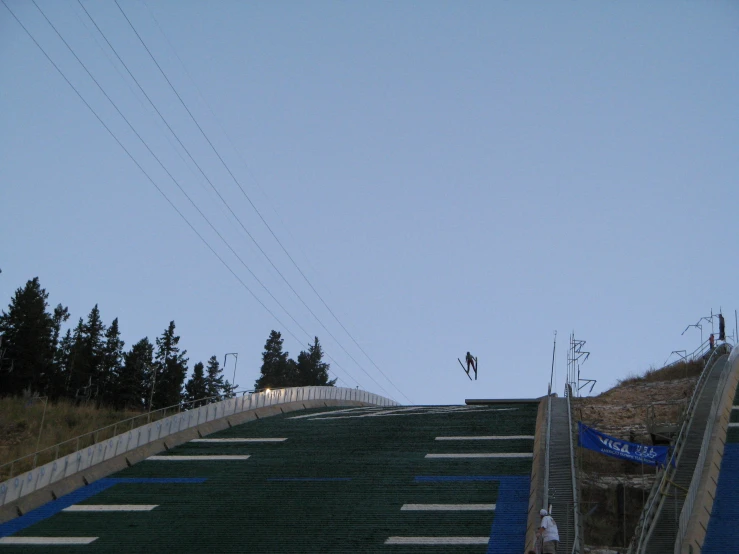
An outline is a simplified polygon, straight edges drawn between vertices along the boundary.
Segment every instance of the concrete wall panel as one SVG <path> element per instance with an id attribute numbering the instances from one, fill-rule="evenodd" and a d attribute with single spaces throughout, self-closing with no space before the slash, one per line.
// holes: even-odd
<path id="1" fill-rule="evenodd" d="M 158 452 L 165 448 L 162 439 L 170 437 L 183 437 L 196 438 L 198 430 L 204 435 L 227 428 L 229 424 L 228 415 L 234 420 L 231 424 L 236 425 L 257 417 L 266 417 L 307 407 L 361 405 L 368 403 L 376 405 L 396 405 L 396 403 L 380 396 L 356 390 L 337 387 L 299 387 L 251 394 L 234 399 L 229 399 L 183 412 L 120 434 L 112 438 L 88 447 L 24 474 L 12 478 L 0 484 L 0 507 L 17 501 L 21 498 L 53 485 L 60 490 L 59 485 L 64 480 L 73 491 L 81 480 L 82 471 L 86 475 L 108 474 L 112 471 L 97 468 L 119 466 L 124 462 L 134 463 L 145 456 L 144 452 Z M 179 444 L 176 438 L 167 443 Z"/>

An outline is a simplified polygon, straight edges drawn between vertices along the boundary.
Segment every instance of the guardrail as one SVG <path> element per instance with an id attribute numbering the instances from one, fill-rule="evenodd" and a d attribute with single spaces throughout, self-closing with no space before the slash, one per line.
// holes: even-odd
<path id="1" fill-rule="evenodd" d="M 293 402 L 313 400 L 336 400 L 355 401 L 378 406 L 398 406 L 397 402 L 381 396 L 361 390 L 337 387 L 299 387 L 267 391 L 234 397 L 186 410 L 130 430 L 67 455 L 10 479 L 0 484 L 0 506 L 10 503 L 41 488 L 115 457 L 179 432 L 217 419 L 260 408 Z"/>
<path id="2" fill-rule="evenodd" d="M 728 370 L 724 371 L 717 386 L 709 414 L 700 452 L 682 510 L 679 519 L 678 529 L 675 546 L 675 552 L 679 552 L 682 543 L 685 536 L 690 518 L 692 514 L 696 496 L 699 491 L 701 477 L 709 447 L 718 410 L 722 400 L 726 392 L 724 389 L 731 373 L 730 366 Z M 733 361 L 733 355 L 730 359 Z"/>
<path id="3" fill-rule="evenodd" d="M 670 457 L 665 468 L 661 470 L 661 476 L 656 479 L 649 496 L 646 507 L 635 530 L 634 538 L 626 554 L 644 554 L 645 542 L 660 503 L 664 494 L 664 488 L 674 470 L 673 466 L 680 454 L 690 426 L 695 408 L 708 375 L 708 369 L 712 367 L 712 362 L 732 347 L 725 343 L 714 348 L 706 362 L 697 382 L 689 404 L 684 415 L 679 434 Z M 634 550 L 634 540 L 637 544 Z"/>
<path id="4" fill-rule="evenodd" d="M 572 390 L 569 384 L 567 384 L 567 401 L 569 434 L 570 459 L 573 499 L 574 536 L 572 550 L 572 554 L 576 554 L 580 552 L 580 541 L 579 500 L 577 480 L 575 464 L 575 459 L 573 439 L 573 432 L 571 402 Z"/>
<path id="5" fill-rule="evenodd" d="M 549 481 L 550 459 L 550 446 L 552 410 L 551 409 L 552 400 L 551 391 L 551 382 L 548 389 L 547 404 L 547 424 L 545 448 L 545 464 L 544 479 L 543 502 L 542 508 L 548 510 Z"/>
<path id="6" fill-rule="evenodd" d="M 184 402 L 153 411 L 139 414 L 79 435 L 56 444 L 36 451 L 0 465 L 0 478 L 12 478 L 17 474 L 37 467 L 39 460 L 45 460 L 52 461 L 64 455 L 108 439 L 118 434 L 118 429 L 133 429 L 138 426 L 157 421 L 166 417 L 168 413 L 179 413 L 183 411 L 226 399 L 226 395 L 217 395 Z M 244 391 L 245 394 L 254 391 Z M 136 421 L 141 422 L 137 426 Z"/>

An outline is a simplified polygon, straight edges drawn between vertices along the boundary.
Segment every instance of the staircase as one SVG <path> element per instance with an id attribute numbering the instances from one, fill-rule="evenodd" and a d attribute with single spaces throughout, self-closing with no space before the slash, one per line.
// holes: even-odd
<path id="1" fill-rule="evenodd" d="M 680 515 L 688 488 L 689 489 L 702 444 L 708 417 L 719 380 L 726 367 L 727 356 L 722 356 L 712 367 L 697 401 L 690 426 L 684 444 L 677 461 L 677 467 L 665 487 L 666 493 L 662 500 L 654 522 L 647 538 L 645 552 L 652 554 L 673 554 L 675 545 Z"/>
<path id="2" fill-rule="evenodd" d="M 557 550 L 562 553 L 569 554 L 573 551 L 573 545 L 575 541 L 575 529 L 576 523 L 575 512 L 578 507 L 574 504 L 573 487 L 573 463 L 570 444 L 571 432 L 567 398 L 552 398 L 551 408 L 552 412 L 549 463 L 549 491 L 548 496 L 549 502 L 552 506 L 552 515 L 558 527 L 560 540 Z"/>

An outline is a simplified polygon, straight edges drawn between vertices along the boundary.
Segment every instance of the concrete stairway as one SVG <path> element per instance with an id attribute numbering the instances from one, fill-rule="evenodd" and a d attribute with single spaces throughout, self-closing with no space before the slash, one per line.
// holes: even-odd
<path id="1" fill-rule="evenodd" d="M 671 479 L 674 484 L 668 487 L 668 494 L 662 499 L 662 504 L 652 525 L 645 551 L 651 554 L 673 554 L 675 546 L 680 513 L 682 509 L 686 492 L 690 486 L 691 481 L 699 455 L 710 409 L 720 377 L 726 366 L 727 356 L 722 356 L 712 367 L 698 399 L 691 424 L 682 450 L 677 461 L 677 467 Z"/>
<path id="2" fill-rule="evenodd" d="M 568 404 L 566 398 L 552 398 L 552 416 L 550 446 L 549 488 L 549 502 L 552 506 L 552 514 L 558 526 L 560 541 L 558 552 L 568 554 L 572 552 L 575 533 L 575 520 L 574 515 L 576 507 L 573 501 L 572 465 L 570 445 L 570 424 L 568 416 Z"/>

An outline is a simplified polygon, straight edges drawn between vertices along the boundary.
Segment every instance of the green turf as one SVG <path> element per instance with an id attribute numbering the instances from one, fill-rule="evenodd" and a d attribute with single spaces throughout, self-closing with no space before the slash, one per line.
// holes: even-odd
<path id="1" fill-rule="evenodd" d="M 414 476 L 455 475 L 530 475 L 532 459 L 425 459 L 426 453 L 532 452 L 534 440 L 478 441 L 434 441 L 437 436 L 464 435 L 534 435 L 537 406 L 533 404 L 469 407 L 457 412 L 435 413 L 440 407 L 421 408 L 415 413 L 392 409 L 390 414 L 367 417 L 355 416 L 388 410 L 341 412 L 337 409 L 302 411 L 261 419 L 220 432 L 207 438 L 246 437 L 288 437 L 283 443 L 229 444 L 188 443 L 171 450 L 168 455 L 250 454 L 247 461 L 142 462 L 112 477 L 207 477 L 204 484 L 118 484 L 83 502 L 89 504 L 159 504 L 155 511 L 139 513 L 60 513 L 20 532 L 16 536 L 99 536 L 91 545 L 75 547 L 46 547 L 49 552 L 266 552 L 485 552 L 486 546 L 400 546 L 383 544 L 389 536 L 490 536 L 493 512 L 411 512 L 399 510 L 404 503 L 495 503 L 498 499 L 498 482 L 414 482 Z M 314 482 L 268 481 L 275 478 L 350 478 L 350 481 Z M 0 547 L 0 553 L 39 551 L 45 547 L 7 547 Z M 323 416 L 299 419 L 295 416 L 326 412 Z"/>

